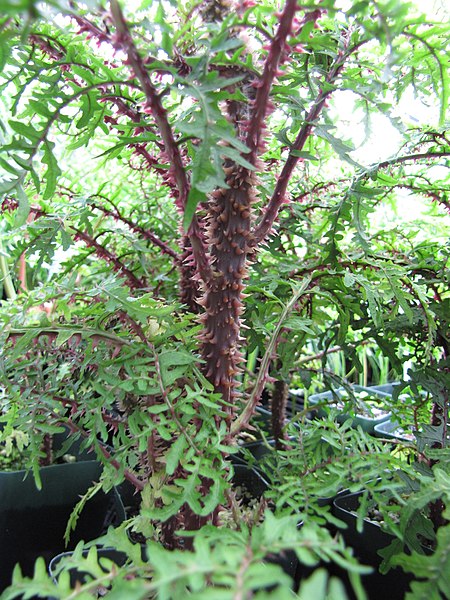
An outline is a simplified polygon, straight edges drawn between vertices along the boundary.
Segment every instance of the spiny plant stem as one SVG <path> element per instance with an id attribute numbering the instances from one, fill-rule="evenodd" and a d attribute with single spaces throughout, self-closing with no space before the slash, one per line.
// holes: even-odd
<path id="1" fill-rule="evenodd" d="M 201 317 L 204 328 L 201 338 L 202 344 L 202 357 L 205 362 L 205 375 L 213 383 L 215 390 L 221 394 L 226 404 L 225 409 L 230 415 L 235 394 L 235 380 L 242 357 L 239 350 L 241 324 L 240 319 L 243 309 L 243 281 L 247 274 L 246 261 L 250 223 L 251 193 L 253 186 L 241 169 L 233 165 L 227 180 L 230 189 L 216 191 L 211 199 L 210 212 L 210 226 L 209 239 L 214 267 L 213 278 L 207 282 L 205 296 L 199 301 L 206 311 Z"/>
<path id="2" fill-rule="evenodd" d="M 284 429 L 286 414 L 286 409 L 289 392 L 289 387 L 287 382 L 281 379 L 274 381 L 274 385 L 271 400 L 271 418 L 272 432 L 275 442 L 275 449 L 281 449 L 286 448 L 282 441 L 286 442 L 289 439 Z"/>
<path id="3" fill-rule="evenodd" d="M 115 43 L 116 47 L 124 51 L 127 55 L 129 65 L 141 85 L 147 101 L 147 108 L 151 111 L 163 139 L 165 149 L 175 177 L 179 193 L 178 202 L 179 208 L 182 212 L 185 208 L 189 189 L 189 185 L 180 151 L 174 137 L 173 132 L 167 117 L 167 112 L 163 106 L 160 97 L 151 81 L 143 60 L 138 51 L 131 36 L 120 6 L 117 0 L 110 0 L 111 12 L 117 31 Z M 210 276 L 210 268 L 198 222 L 194 215 L 188 232 L 196 260 L 196 266 L 203 280 L 208 280 Z"/>
<path id="4" fill-rule="evenodd" d="M 250 151 L 246 157 L 253 165 L 255 163 L 261 143 L 261 139 L 265 129 L 264 122 L 269 106 L 269 97 L 273 82 L 278 73 L 278 67 L 283 58 L 289 48 L 285 42 L 291 31 L 293 21 L 297 7 L 297 0 L 288 0 L 280 17 L 278 29 L 270 45 L 268 56 L 265 63 L 263 73 L 259 82 L 250 118 L 246 144 Z"/>
<path id="5" fill-rule="evenodd" d="M 234 404 L 238 395 L 236 378 L 242 359 L 241 348 L 241 315 L 243 311 L 244 281 L 247 275 L 247 257 L 253 244 L 251 237 L 252 205 L 256 198 L 257 180 L 253 172 L 228 160 L 224 166 L 225 178 L 228 189 L 218 190 L 212 194 L 209 209 L 209 225 L 208 239 L 211 255 L 212 277 L 204 281 L 205 294 L 199 303 L 206 309 L 201 318 L 204 328 L 201 338 L 202 344 L 201 352 L 205 365 L 205 376 L 213 383 L 215 390 L 222 395 L 225 410 L 231 417 L 235 409 Z M 297 9 L 296 0 L 288 0 L 280 18 L 279 26 L 270 46 L 263 73 L 259 80 L 243 79 L 242 88 L 246 100 L 228 103 L 228 115 L 235 128 L 237 136 L 245 141 L 250 150 L 247 160 L 256 165 L 258 155 L 264 150 L 262 139 L 265 129 L 264 120 L 269 109 L 269 97 L 273 82 L 278 73 L 278 67 L 288 48 L 286 40 L 291 32 L 293 20 Z"/>
<path id="6" fill-rule="evenodd" d="M 384 162 L 378 163 L 377 168 L 385 168 L 391 166 L 395 166 L 396 164 L 400 164 L 406 162 L 426 159 L 440 157 L 444 158 L 446 157 L 450 157 L 450 152 L 425 152 L 408 155 L 403 156 L 390 159 Z"/>
<path id="7" fill-rule="evenodd" d="M 249 542 L 246 546 L 246 550 L 236 575 L 236 588 L 235 592 L 233 596 L 233 600 L 243 600 L 248 597 L 245 583 L 246 581 L 246 574 L 252 564 L 253 556 L 253 550 Z"/>

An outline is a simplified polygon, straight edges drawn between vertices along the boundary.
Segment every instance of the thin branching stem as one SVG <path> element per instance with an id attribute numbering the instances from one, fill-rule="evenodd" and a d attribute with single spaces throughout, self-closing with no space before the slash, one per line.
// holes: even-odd
<path id="1" fill-rule="evenodd" d="M 183 211 L 186 205 L 190 187 L 180 151 L 167 116 L 167 112 L 162 103 L 161 98 L 151 81 L 143 60 L 136 47 L 130 33 L 121 9 L 117 0 L 111 0 L 110 4 L 112 16 L 117 29 L 116 47 L 126 52 L 129 65 L 141 85 L 146 98 L 148 107 L 154 118 L 164 142 L 165 149 L 172 167 L 179 194 L 178 199 L 179 208 Z M 195 215 L 188 230 L 197 268 L 203 281 L 208 281 L 211 275 L 211 270 L 208 262 L 199 224 Z"/>
<path id="2" fill-rule="evenodd" d="M 284 323 L 292 310 L 296 307 L 298 301 L 306 292 L 311 282 L 311 277 L 306 277 L 301 286 L 296 290 L 291 299 L 284 307 L 276 326 L 268 342 L 264 356 L 262 358 L 260 367 L 253 390 L 240 415 L 233 421 L 230 431 L 230 437 L 234 437 L 248 425 L 251 417 L 254 413 L 255 409 L 265 385 L 273 355 L 278 339 Z"/>
<path id="3" fill-rule="evenodd" d="M 327 86 L 325 90 L 321 89 L 318 95 L 313 103 L 297 136 L 291 148 L 289 155 L 279 176 L 272 196 L 260 220 L 255 226 L 253 240 L 253 245 L 257 245 L 265 239 L 271 230 L 274 222 L 279 212 L 280 208 L 286 200 L 286 194 L 288 185 L 294 170 L 299 160 L 298 152 L 302 150 L 312 131 L 327 101 L 334 90 L 334 84 L 342 71 L 349 56 L 357 50 L 364 42 L 361 42 L 349 49 L 344 49 L 339 51 L 325 79 Z"/>
<path id="4" fill-rule="evenodd" d="M 377 164 L 375 168 L 382 169 L 387 167 L 392 166 L 406 162 L 426 159 L 430 159 L 444 157 L 450 157 L 450 152 L 425 152 L 407 155 L 402 156 L 393 158 L 383 162 Z"/>
<path id="5" fill-rule="evenodd" d="M 130 219 L 120 214 L 118 210 L 111 210 L 96 203 L 92 203 L 92 206 L 106 215 L 111 217 L 124 223 L 131 229 L 142 236 L 142 237 L 156 246 L 165 254 L 169 255 L 178 264 L 180 261 L 180 255 L 170 247 L 167 243 L 163 241 L 155 234 L 145 229 Z"/>
<path id="6" fill-rule="evenodd" d="M 104 246 L 97 242 L 93 237 L 78 229 L 74 228 L 76 238 L 84 242 L 89 247 L 93 248 L 98 256 L 111 264 L 116 271 L 124 276 L 128 282 L 129 286 L 133 289 L 143 289 L 146 285 L 145 281 L 135 276 L 133 272 L 128 269 L 113 253 Z"/>
<path id="7" fill-rule="evenodd" d="M 270 93 L 274 79 L 277 75 L 278 67 L 286 50 L 286 40 L 291 31 L 293 21 L 297 8 L 297 0 L 287 0 L 283 11 L 280 17 L 279 26 L 277 31 L 270 45 L 268 56 L 264 66 L 263 72 L 259 82 L 249 121 L 249 128 L 247 136 L 246 143 L 250 151 L 247 159 L 253 164 L 255 163 L 261 141 L 261 137 L 264 130 L 264 121 L 267 113 Z"/>

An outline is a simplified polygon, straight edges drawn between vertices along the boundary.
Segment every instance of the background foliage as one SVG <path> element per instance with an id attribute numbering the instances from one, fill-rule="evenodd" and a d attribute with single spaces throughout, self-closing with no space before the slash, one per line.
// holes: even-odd
<path id="1" fill-rule="evenodd" d="M 142 510 L 127 526 L 147 539 L 147 557 L 122 531 L 110 531 L 103 542 L 126 552 L 128 568 L 100 571 L 94 550 L 85 558 L 79 549 L 69 563 L 85 568 L 94 579 L 75 594 L 88 598 L 100 583 L 113 582 L 108 596 L 176 598 L 188 590 L 191 598 L 236 598 L 297 597 L 279 567 L 261 563 L 267 554 L 292 549 L 306 566 L 334 561 L 349 568 L 356 597 L 365 598 L 358 576 L 365 571 L 324 527 L 337 524 L 325 499 L 346 488 L 366 491 L 359 517 L 376 500 L 395 541 L 385 555 L 384 569 L 395 563 L 419 575 L 407 598 L 448 594 L 447 570 L 435 566 L 448 564 L 449 440 L 449 179 L 447 24 L 425 20 L 410 3 L 393 1 L 283 3 L 207 2 L 145 2 L 134 8 L 113 3 L 3 2 L 0 23 L 0 153 L 2 212 L 0 249 L 2 345 L 0 357 L 2 440 L 8 443 L 26 431 L 25 460 L 39 484 L 39 468 L 49 460 L 49 438 L 64 427 L 104 464 L 101 485 L 107 490 L 126 481 L 135 488 Z M 309 419 L 308 394 L 355 383 L 378 384 L 394 379 L 402 380 L 386 404 L 401 425 L 418 430 L 415 442 L 392 446 L 336 421 L 336 410 L 323 421 Z M 275 436 L 288 442 L 267 447 L 264 470 L 270 486 L 257 520 L 249 523 L 235 510 L 233 527 L 216 528 L 221 507 L 237 508 L 230 488 L 231 458 L 256 430 L 247 428 L 263 391 L 270 396 Z M 5 599 L 28 593 L 65 598 L 71 593 L 66 572 L 54 586 L 39 563 L 32 583 L 18 573 Z M 343 586 L 320 567 L 300 588 L 298 596 L 345 598 Z M 288 387 L 299 389 L 304 400 L 294 423 L 281 432 Z M 374 140 L 380 125 L 398 139 L 397 147 L 372 160 Z M 403 109 L 413 98 L 414 106 L 426 107 L 428 120 L 422 123 Z M 425 560 L 417 536 L 430 535 L 436 551 Z M 192 543 L 173 534 L 178 529 L 197 532 Z M 397 499 L 401 520 L 392 517 L 391 497 Z M 427 217 L 405 218 L 417 205 Z M 355 148 L 356 127 L 363 132 L 360 148 Z M 217 306 L 224 316 L 220 339 Z M 229 286 L 214 285 L 229 277 Z"/>

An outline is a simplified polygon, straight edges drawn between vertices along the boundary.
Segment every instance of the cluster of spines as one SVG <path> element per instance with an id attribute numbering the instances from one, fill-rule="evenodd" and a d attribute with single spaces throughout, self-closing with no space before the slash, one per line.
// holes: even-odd
<path id="1" fill-rule="evenodd" d="M 244 281 L 247 275 L 247 259 L 251 227 L 251 206 L 254 200 L 255 176 L 236 164 L 225 166 L 228 188 L 219 190 L 213 193 L 210 202 L 208 239 L 212 265 L 212 276 L 205 286 L 205 294 L 199 302 L 204 308 L 204 314 L 200 317 L 204 327 L 201 338 L 206 377 L 213 383 L 216 391 L 221 393 L 226 403 L 233 403 L 236 397 L 236 377 L 242 357 L 239 347 L 241 343 L 240 333 L 242 328 L 241 317 L 243 311 Z"/>
<path id="2" fill-rule="evenodd" d="M 187 307 L 192 313 L 200 313 L 200 307 L 198 302 L 199 298 L 199 277 L 196 268 L 196 264 L 191 243 L 189 238 L 186 234 L 182 236 L 180 244 L 182 252 L 180 260 L 180 275 L 179 292 L 180 302 Z"/>
<path id="3" fill-rule="evenodd" d="M 201 338 L 206 377 L 213 383 L 216 391 L 221 393 L 229 412 L 233 412 L 237 391 L 236 377 L 239 372 L 242 355 L 240 351 L 244 289 L 248 260 L 254 253 L 255 241 L 252 234 L 252 204 L 255 200 L 257 179 L 253 172 L 232 162 L 224 167 L 228 189 L 217 190 L 212 196 L 210 202 L 208 239 L 212 264 L 212 278 L 205 282 L 205 293 L 200 302 L 205 311 L 201 318 L 204 328 Z M 290 48 L 286 40 L 296 25 L 295 16 L 298 7 L 295 0 L 287 0 L 284 11 L 279 16 L 280 24 L 277 32 L 269 47 L 269 53 L 262 76 L 256 80 L 245 81 L 242 89 L 246 98 L 245 102 L 233 101 L 227 103 L 228 118 L 233 123 L 238 137 L 245 142 L 250 151 L 245 157 L 259 170 L 262 166 L 258 158 L 265 149 L 264 138 L 266 129 L 265 118 L 274 109 L 270 99 L 270 91 L 274 80 L 280 74 L 279 65 L 289 56 Z M 282 414 L 287 399 L 284 390 L 279 408 Z"/>

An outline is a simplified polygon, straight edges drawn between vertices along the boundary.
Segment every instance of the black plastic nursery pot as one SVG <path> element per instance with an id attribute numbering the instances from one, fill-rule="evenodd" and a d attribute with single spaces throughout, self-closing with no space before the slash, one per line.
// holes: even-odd
<path id="1" fill-rule="evenodd" d="M 353 418 L 353 426 L 360 426 L 366 433 L 373 434 L 375 426 L 391 418 L 391 412 L 387 410 L 381 414 L 373 417 L 357 414 L 351 416 L 347 413 L 343 412 L 337 415 L 337 422 L 342 423 L 350 418 Z M 334 393 L 330 391 L 312 395 L 310 396 L 309 401 L 314 408 L 314 405 L 327 404 L 331 407 L 336 403 L 336 395 L 338 398 L 347 391 L 343 388 L 338 388 Z M 378 398 L 381 402 L 391 395 L 372 388 L 368 388 L 356 385 L 351 387 L 355 393 L 362 392 L 366 392 Z M 327 414 L 323 407 L 318 408 L 318 416 L 322 417 Z"/>
<path id="2" fill-rule="evenodd" d="M 414 442 L 415 440 L 414 429 L 411 425 L 409 429 L 406 429 L 400 425 L 397 421 L 388 420 L 375 426 L 374 431 L 376 436 L 381 438 L 401 440 L 407 442 Z"/>
<path id="3" fill-rule="evenodd" d="M 354 554 L 362 564 L 373 567 L 373 573 L 362 576 L 362 581 L 369 600 L 378 600 L 385 597 L 391 600 L 403 600 L 408 590 L 413 577 L 399 568 L 393 569 L 383 575 L 378 570 L 383 558 L 377 552 L 386 547 L 394 540 L 393 536 L 382 530 L 380 525 L 367 519 L 363 520 L 363 528 L 360 533 L 357 528 L 357 518 L 356 514 L 359 504 L 361 493 L 351 493 L 353 494 L 341 495 L 333 501 L 333 511 L 336 517 L 345 523 L 347 528 L 341 531 L 343 537 L 347 546 L 353 548 Z M 333 565 L 334 573 L 346 582 L 350 598 L 355 598 L 354 594 L 349 585 L 346 573 L 336 565 Z"/>
<path id="4" fill-rule="evenodd" d="M 374 390 L 390 395 L 392 395 L 395 389 L 395 387 L 399 385 L 400 384 L 399 380 L 394 382 L 390 382 L 385 384 L 373 385 L 368 386 L 368 389 L 373 390 Z"/>
<path id="5" fill-rule="evenodd" d="M 42 468 L 40 472 L 43 489 L 37 490 L 32 474 L 22 471 L 0 473 L 0 591 L 10 584 L 12 572 L 16 563 L 20 564 L 24 574 L 31 576 L 36 558 L 41 556 L 48 562 L 56 555 L 68 549 L 73 549 L 80 540 L 90 541 L 105 533 L 109 525 L 119 524 L 125 517 L 123 506 L 116 490 L 106 494 L 101 491 L 88 501 L 81 512 L 74 531 L 72 531 L 69 544 L 65 546 L 64 535 L 69 518 L 74 508 L 80 499 L 100 476 L 102 468 L 96 460 L 76 463 L 56 465 Z"/>
<path id="6" fill-rule="evenodd" d="M 260 473 L 254 469 L 246 465 L 234 463 L 233 468 L 234 472 L 232 480 L 234 488 L 238 487 L 245 488 L 250 495 L 255 498 L 260 498 L 268 488 L 268 484 Z M 289 550 L 279 554 L 269 555 L 266 560 L 272 564 L 276 564 L 282 567 L 283 571 L 293 579 L 295 584 L 297 575 L 299 562 L 297 556 L 294 551 Z"/>

